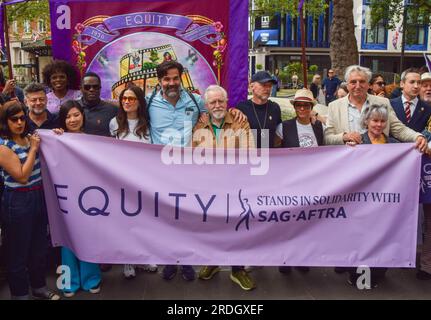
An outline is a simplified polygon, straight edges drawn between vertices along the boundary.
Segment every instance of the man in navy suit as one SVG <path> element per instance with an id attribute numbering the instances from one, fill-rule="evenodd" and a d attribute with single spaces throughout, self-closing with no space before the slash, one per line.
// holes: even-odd
<path id="1" fill-rule="evenodd" d="M 421 75 L 417 69 L 409 68 L 402 73 L 400 84 L 403 92 L 400 97 L 390 100 L 392 106 L 397 116 L 401 122 L 410 128 L 418 132 L 422 132 L 424 130 L 431 115 L 431 106 L 426 103 L 419 98 L 419 94 L 421 86 Z"/>
<path id="2" fill-rule="evenodd" d="M 428 95 L 426 95 L 429 80 L 427 74 L 424 74 L 422 78 L 417 69 L 408 69 L 401 74 L 401 86 L 403 93 L 400 97 L 390 100 L 392 106 L 398 117 L 405 125 L 418 132 L 422 132 L 426 128 L 431 115 L 431 105 L 422 99 L 428 100 Z M 423 248 L 420 259 L 420 264 L 417 271 L 416 277 L 421 280 L 431 280 L 431 234 L 429 230 L 431 226 L 431 204 L 423 204 L 425 228 Z"/>

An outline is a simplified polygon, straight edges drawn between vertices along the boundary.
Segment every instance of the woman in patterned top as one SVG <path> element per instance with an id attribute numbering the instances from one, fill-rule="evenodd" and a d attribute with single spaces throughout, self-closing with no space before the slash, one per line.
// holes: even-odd
<path id="1" fill-rule="evenodd" d="M 36 132 L 31 136 L 27 135 L 29 125 L 26 121 L 24 105 L 16 101 L 6 102 L 0 113 L 0 136 L 3 140 L 0 149 L 0 164 L 5 187 L 2 202 L 2 230 L 5 234 L 4 241 L 6 252 L 8 280 L 12 298 L 21 300 L 29 299 L 29 284 L 32 289 L 32 296 L 38 299 L 57 300 L 61 298 L 46 287 L 45 277 L 47 250 L 48 245 L 47 238 L 47 215 L 43 192 L 38 151 L 40 143 L 40 139 Z"/>

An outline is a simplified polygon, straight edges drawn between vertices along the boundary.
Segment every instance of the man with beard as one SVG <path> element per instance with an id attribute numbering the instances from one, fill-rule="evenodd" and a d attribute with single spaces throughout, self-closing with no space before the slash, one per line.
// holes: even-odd
<path id="1" fill-rule="evenodd" d="M 101 100 L 100 96 L 101 88 L 101 82 L 100 78 L 96 73 L 88 72 L 83 77 L 81 83 L 82 98 L 78 101 L 84 109 L 85 116 L 84 131 L 85 133 L 90 134 L 109 137 L 111 136 L 109 126 L 110 120 L 117 115 L 118 108 L 111 103 Z"/>
<path id="2" fill-rule="evenodd" d="M 421 100 L 427 103 L 431 106 L 431 72 L 426 72 L 421 75 L 421 84 L 420 91 L 419 95 Z"/>
<path id="3" fill-rule="evenodd" d="M 247 117 L 249 122 L 254 134 L 256 134 L 255 139 L 258 148 L 273 148 L 274 146 L 276 128 L 281 122 L 281 110 L 279 105 L 269 99 L 273 85 L 276 85 L 276 82 L 268 72 L 264 71 L 260 71 L 252 76 L 250 87 L 253 95 L 251 99 L 246 101 L 240 102 L 236 108 L 242 111 Z"/>
<path id="4" fill-rule="evenodd" d="M 38 129 L 53 129 L 58 127 L 57 121 L 57 117 L 49 112 L 47 109 L 47 97 L 44 86 L 37 83 L 33 83 L 26 86 L 24 90 L 25 97 L 24 100 L 25 104 L 28 108 L 27 119 L 29 126 L 29 132 L 32 133 Z"/>
<path id="5" fill-rule="evenodd" d="M 205 104 L 209 113 L 209 118 L 207 122 L 197 124 L 193 131 L 193 147 L 210 148 L 246 148 L 254 148 L 254 139 L 247 121 L 243 122 L 235 120 L 231 114 L 227 110 L 227 105 L 228 99 L 226 90 L 218 85 L 210 85 L 205 92 Z M 248 273 L 245 271 L 243 266 L 233 266 L 230 277 L 233 282 L 238 284 L 244 290 L 251 290 L 255 288 L 255 283 Z M 199 279 L 205 280 L 209 280 L 221 269 L 217 266 L 203 266 L 199 273 Z"/>
<path id="6" fill-rule="evenodd" d="M 420 262 L 418 268 L 416 276 L 419 280 L 431 280 L 431 203 L 423 203 L 424 215 L 424 220 L 423 241 L 422 250 L 420 256 Z M 431 106 L 431 72 L 421 74 L 421 83 L 419 95 L 421 100 Z M 431 140 L 431 117 L 428 121 L 427 127 L 423 133 L 424 133 L 428 140 Z M 431 143 L 430 141 L 428 147 L 431 148 Z"/>
<path id="7" fill-rule="evenodd" d="M 189 145 L 191 139 L 193 126 L 197 123 L 200 113 L 205 111 L 203 102 L 200 96 L 189 92 L 182 88 L 181 83 L 181 76 L 184 70 L 182 65 L 175 61 L 166 61 L 157 66 L 157 73 L 159 84 L 162 89 L 158 92 L 155 91 L 150 97 L 147 97 L 147 106 L 150 117 L 150 135 L 153 144 L 168 145 L 172 145 L 181 147 Z M 165 280 L 170 280 L 175 277 L 177 270 L 177 265 L 168 265 L 163 269 L 162 276 Z M 195 272 L 191 265 L 184 265 L 182 268 L 182 276 L 187 281 L 191 281 L 195 279 Z"/>

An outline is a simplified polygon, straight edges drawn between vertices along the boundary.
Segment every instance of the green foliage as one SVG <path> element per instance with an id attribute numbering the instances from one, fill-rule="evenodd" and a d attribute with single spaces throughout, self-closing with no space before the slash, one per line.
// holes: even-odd
<path id="1" fill-rule="evenodd" d="M 256 70 L 260 71 L 263 70 L 263 65 L 261 64 L 256 64 Z"/>
<path id="2" fill-rule="evenodd" d="M 283 70 L 284 71 L 280 71 L 279 74 L 279 79 L 283 82 L 281 83 L 285 83 L 289 81 L 288 77 L 288 73 L 287 72 Z"/>
<path id="3" fill-rule="evenodd" d="M 309 68 L 310 73 L 311 73 L 315 74 L 318 70 L 318 66 L 316 65 L 310 65 Z"/>
<path id="4" fill-rule="evenodd" d="M 144 63 L 143 63 L 142 67 L 144 70 L 153 69 L 157 68 L 157 64 L 156 64 L 152 62 L 146 62 Z"/>
<path id="5" fill-rule="evenodd" d="M 285 0 L 255 0 L 255 11 L 251 14 L 255 16 L 268 15 L 273 15 L 277 13 L 286 14 L 290 14 L 294 17 L 298 17 L 298 7 L 299 1 Z M 328 7 L 328 4 L 326 0 L 309 0 L 304 3 L 304 9 L 306 14 L 315 18 L 323 14 Z"/>
<path id="6" fill-rule="evenodd" d="M 13 21 L 17 21 L 20 25 L 26 20 L 32 21 L 41 19 L 45 21 L 47 32 L 50 28 L 49 21 L 49 4 L 48 0 L 36 0 L 34 1 L 29 1 L 20 3 L 13 5 L 7 5 L 7 14 L 9 25 L 11 25 Z"/>
<path id="7" fill-rule="evenodd" d="M 154 63 L 156 63 L 159 59 L 158 53 L 155 51 L 151 51 L 150 57 L 149 59 Z"/>
<path id="8" fill-rule="evenodd" d="M 293 62 L 289 64 L 283 70 L 287 73 L 288 81 L 290 81 L 294 73 L 296 73 L 301 81 L 302 79 L 302 64 L 299 62 Z"/>
<path id="9" fill-rule="evenodd" d="M 404 10 L 405 8 L 407 11 L 407 26 L 406 41 L 408 44 L 413 43 L 416 26 L 418 24 L 429 24 L 431 16 L 431 0 L 412 0 L 410 5 L 404 5 L 404 1 L 396 0 L 370 0 L 371 27 L 374 28 L 382 19 L 389 30 L 396 30 L 397 24 L 402 23 Z"/>

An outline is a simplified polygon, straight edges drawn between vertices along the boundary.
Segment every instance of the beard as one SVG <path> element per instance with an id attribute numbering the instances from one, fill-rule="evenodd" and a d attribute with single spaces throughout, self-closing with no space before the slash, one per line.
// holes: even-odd
<path id="1" fill-rule="evenodd" d="M 171 99 L 175 99 L 179 97 L 180 91 L 178 86 L 173 86 L 175 87 L 168 87 L 165 92 L 166 96 Z"/>
<path id="2" fill-rule="evenodd" d="M 46 108 L 42 109 L 40 109 L 33 108 L 31 109 L 31 113 L 33 113 L 33 114 L 38 116 L 43 114 L 46 110 Z"/>
<path id="3" fill-rule="evenodd" d="M 215 111 L 211 114 L 212 118 L 213 118 L 218 121 L 223 120 L 226 114 L 226 110 L 218 110 L 216 111 Z"/>

